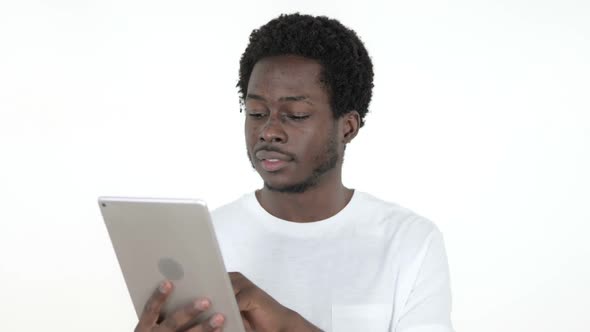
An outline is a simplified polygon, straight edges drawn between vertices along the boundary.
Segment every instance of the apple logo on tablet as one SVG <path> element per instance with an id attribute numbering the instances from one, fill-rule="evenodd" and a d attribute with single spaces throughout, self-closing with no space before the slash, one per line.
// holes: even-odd
<path id="1" fill-rule="evenodd" d="M 158 260 L 158 268 L 161 274 L 166 278 L 170 280 L 181 280 L 184 276 L 184 272 L 181 264 L 170 258 L 165 257 Z"/>

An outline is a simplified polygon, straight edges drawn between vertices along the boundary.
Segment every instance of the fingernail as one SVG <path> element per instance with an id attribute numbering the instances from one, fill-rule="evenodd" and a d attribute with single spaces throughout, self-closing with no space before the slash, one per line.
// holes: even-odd
<path id="1" fill-rule="evenodd" d="M 210 325 L 215 328 L 221 327 L 223 323 L 224 319 L 224 318 L 221 314 L 217 314 L 213 316 L 213 317 L 210 321 Z"/>
<path id="2" fill-rule="evenodd" d="M 207 310 L 210 305 L 210 304 L 209 300 L 205 299 L 200 299 L 195 302 L 195 309 L 200 310 Z"/>
<path id="3" fill-rule="evenodd" d="M 166 281 L 161 282 L 158 288 L 160 293 L 166 293 L 170 290 L 171 286 L 170 282 L 166 280 Z"/>

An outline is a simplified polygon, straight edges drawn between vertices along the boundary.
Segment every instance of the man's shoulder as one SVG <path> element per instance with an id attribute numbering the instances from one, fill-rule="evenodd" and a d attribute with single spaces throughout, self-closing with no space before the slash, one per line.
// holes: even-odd
<path id="1" fill-rule="evenodd" d="M 231 220 L 238 216 L 242 216 L 248 209 L 248 204 L 252 197 L 253 193 L 247 193 L 227 203 L 212 210 L 211 213 L 212 219 L 214 223 L 221 223 L 227 220 Z"/>
<path id="2" fill-rule="evenodd" d="M 365 192 L 358 192 L 362 202 L 360 205 L 361 213 L 367 217 L 364 222 L 369 222 L 383 231 L 390 229 L 396 232 L 410 233 L 426 235 L 433 232 L 438 232 L 438 229 L 434 222 L 411 209 L 403 206 L 395 202 L 385 200 Z"/>

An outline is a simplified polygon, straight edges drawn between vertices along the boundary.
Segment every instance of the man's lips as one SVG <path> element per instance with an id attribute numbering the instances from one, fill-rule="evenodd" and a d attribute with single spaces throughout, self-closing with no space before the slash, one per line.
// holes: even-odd
<path id="1" fill-rule="evenodd" d="M 276 160 L 289 161 L 293 158 L 291 158 L 287 155 L 286 154 L 274 151 L 264 150 L 260 150 L 255 153 L 257 159 L 262 160 Z"/>
<path id="2" fill-rule="evenodd" d="M 268 172 L 275 172 L 281 169 L 286 166 L 288 162 L 292 161 L 292 158 L 285 154 L 279 152 L 273 151 L 264 150 L 260 150 L 255 153 L 256 157 L 260 162 L 263 169 Z"/>
<path id="3" fill-rule="evenodd" d="M 275 159 L 265 159 L 261 161 L 261 165 L 264 170 L 268 172 L 275 172 L 281 169 L 286 166 L 288 162 L 286 161 Z"/>

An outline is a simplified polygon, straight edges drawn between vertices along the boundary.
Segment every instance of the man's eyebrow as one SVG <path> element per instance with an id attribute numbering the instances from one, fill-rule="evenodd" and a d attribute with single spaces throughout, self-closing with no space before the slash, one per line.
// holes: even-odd
<path id="1" fill-rule="evenodd" d="M 296 96 L 287 96 L 281 97 L 279 98 L 279 102 L 303 101 L 307 103 L 311 104 L 311 101 L 310 101 L 308 96 L 303 95 L 300 95 Z M 267 100 L 263 97 L 259 95 L 255 94 L 247 94 L 246 99 L 251 99 L 263 101 Z"/>
<path id="2" fill-rule="evenodd" d="M 247 94 L 246 99 L 253 99 L 258 100 L 265 101 L 267 100 L 263 97 L 259 95 L 253 94 Z"/>
<path id="3" fill-rule="evenodd" d="M 299 96 L 287 96 L 279 98 L 279 101 L 308 101 L 309 98 L 306 96 L 301 95 Z"/>

